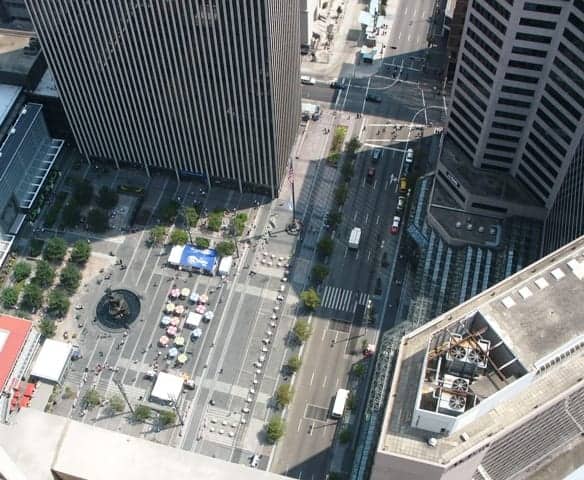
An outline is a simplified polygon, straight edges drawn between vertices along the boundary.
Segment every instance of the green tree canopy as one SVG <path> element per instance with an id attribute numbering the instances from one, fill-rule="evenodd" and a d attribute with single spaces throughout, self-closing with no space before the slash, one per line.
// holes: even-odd
<path id="1" fill-rule="evenodd" d="M 14 265 L 13 271 L 12 273 L 14 278 L 16 282 L 20 282 L 24 280 L 30 276 L 32 269 L 31 265 L 24 261 L 20 261 Z"/>
<path id="2" fill-rule="evenodd" d="M 167 232 L 167 228 L 161 225 L 159 225 L 154 227 L 150 230 L 150 242 L 154 245 L 159 245 L 165 239 Z"/>
<path id="3" fill-rule="evenodd" d="M 319 254 L 326 257 L 331 255 L 333 251 L 334 247 L 334 243 L 333 239 L 329 236 L 324 236 L 318 243 L 317 247 Z"/>
<path id="4" fill-rule="evenodd" d="M 60 284 L 67 292 L 71 294 L 75 292 L 80 284 L 81 278 L 81 273 L 78 267 L 72 264 L 69 264 L 61 270 L 60 277 Z"/>
<path id="5" fill-rule="evenodd" d="M 65 316 L 70 306 L 70 302 L 68 298 L 63 291 L 59 289 L 55 289 L 50 292 L 48 298 L 48 310 L 55 316 L 60 318 Z"/>
<path id="6" fill-rule="evenodd" d="M 308 309 L 313 310 L 320 306 L 321 299 L 317 292 L 312 288 L 301 292 L 300 297 L 304 304 Z"/>
<path id="7" fill-rule="evenodd" d="M 353 374 L 358 378 L 362 377 L 366 371 L 366 368 L 364 364 L 362 363 L 358 363 L 353 366 Z"/>
<path id="8" fill-rule="evenodd" d="M 329 268 L 322 264 L 317 264 L 313 267 L 312 272 L 312 276 L 315 282 L 319 284 L 325 279 L 329 272 Z"/>
<path id="9" fill-rule="evenodd" d="M 245 213 L 239 213 L 234 217 L 233 222 L 233 226 L 234 232 L 236 236 L 241 236 L 243 233 L 246 223 L 248 219 L 248 215 Z"/>
<path id="10" fill-rule="evenodd" d="M 104 209 L 108 210 L 114 208 L 118 203 L 119 199 L 119 195 L 117 191 L 109 189 L 106 185 L 100 188 L 97 199 L 97 204 Z"/>
<path id="11" fill-rule="evenodd" d="M 53 338 L 56 333 L 56 325 L 54 321 L 50 319 L 46 318 L 44 318 L 39 324 L 39 329 L 42 336 L 48 338 Z"/>
<path id="12" fill-rule="evenodd" d="M 222 257 L 228 256 L 233 254 L 235 251 L 235 244 L 231 241 L 225 241 L 218 243 L 216 247 L 217 253 Z"/>
<path id="13" fill-rule="evenodd" d="M 214 211 L 209 214 L 207 220 L 207 228 L 212 231 L 216 232 L 220 230 L 222 224 L 223 218 L 223 212 L 221 211 Z"/>
<path id="14" fill-rule="evenodd" d="M 179 229 L 174 229 L 171 234 L 170 239 L 171 243 L 175 245 L 184 245 L 188 243 L 189 238 L 188 234 L 185 230 Z"/>
<path id="15" fill-rule="evenodd" d="M 348 159 L 343 163 L 343 165 L 341 169 L 341 174 L 346 182 L 350 181 L 354 174 L 354 163 L 352 160 Z"/>
<path id="16" fill-rule="evenodd" d="M 286 366 L 291 372 L 295 372 L 299 369 L 302 364 L 302 362 L 299 356 L 298 355 L 294 355 L 288 359 Z"/>
<path id="17" fill-rule="evenodd" d="M 188 207 L 184 209 L 184 213 L 187 225 L 191 228 L 195 228 L 199 219 L 199 214 L 196 208 L 192 207 Z"/>
<path id="18" fill-rule="evenodd" d="M 312 333 L 312 327 L 307 320 L 299 319 L 295 324 L 293 328 L 294 333 L 300 342 L 306 342 L 310 337 Z"/>
<path id="19" fill-rule="evenodd" d="M 286 424 L 284 420 L 280 417 L 272 417 L 266 427 L 266 432 L 268 440 L 272 443 L 276 443 L 285 433 Z"/>
<path id="20" fill-rule="evenodd" d="M 195 240 L 195 244 L 197 248 L 204 249 L 208 248 L 210 245 L 210 240 L 204 237 L 196 237 Z"/>
<path id="21" fill-rule="evenodd" d="M 91 388 L 91 389 L 87 391 L 84 397 L 85 402 L 89 408 L 95 407 L 101 403 L 101 397 L 100 395 L 95 388 Z"/>
<path id="22" fill-rule="evenodd" d="M 28 310 L 38 309 L 42 306 L 43 298 L 43 293 L 40 287 L 34 283 L 29 283 L 24 287 L 23 292 L 22 299 L 21 303 L 22 307 Z"/>
<path id="23" fill-rule="evenodd" d="M 61 218 L 64 226 L 71 228 L 76 226 L 80 223 L 81 215 L 81 209 L 77 203 L 70 202 L 65 205 L 63 209 Z"/>
<path id="24" fill-rule="evenodd" d="M 180 205 L 176 200 L 171 200 L 162 206 L 159 211 L 159 215 L 161 219 L 164 223 L 169 224 L 173 223 L 176 219 L 179 209 Z"/>
<path id="25" fill-rule="evenodd" d="M 347 150 L 350 154 L 354 154 L 361 146 L 362 145 L 358 138 L 359 137 L 353 136 L 349 141 L 347 145 Z"/>
<path id="26" fill-rule="evenodd" d="M 287 383 L 284 383 L 279 386 L 276 391 L 276 402 L 280 407 L 284 407 L 288 405 L 291 401 L 293 397 L 294 391 L 291 385 Z"/>
<path id="27" fill-rule="evenodd" d="M 107 213 L 103 210 L 99 208 L 94 208 L 89 211 L 87 215 L 87 224 L 90 231 L 97 233 L 104 233 L 109 227 L 109 219 Z"/>
<path id="28" fill-rule="evenodd" d="M 15 287 L 8 287 L 3 289 L 1 294 L 3 307 L 7 309 L 14 307 L 17 304 L 19 296 L 19 290 Z"/>
<path id="29" fill-rule="evenodd" d="M 162 426 L 166 426 L 175 424 L 176 422 L 176 414 L 174 411 L 170 410 L 162 410 L 159 414 L 159 422 Z"/>
<path id="30" fill-rule="evenodd" d="M 346 200 L 348 192 L 348 188 L 346 184 L 344 183 L 335 188 L 334 195 L 335 202 L 339 205 L 343 205 Z"/>
<path id="31" fill-rule="evenodd" d="M 328 215 L 328 224 L 333 231 L 342 221 L 342 213 L 337 211 L 330 211 Z"/>
<path id="32" fill-rule="evenodd" d="M 70 260 L 71 261 L 78 264 L 84 264 L 89 258 L 91 254 L 91 245 L 88 241 L 84 240 L 80 240 L 74 243 L 71 253 Z"/>
<path id="33" fill-rule="evenodd" d="M 55 275 L 55 271 L 47 261 L 42 260 L 37 263 L 35 272 L 35 276 L 32 281 L 37 284 L 41 287 L 46 288 L 52 285 Z"/>
<path id="34" fill-rule="evenodd" d="M 73 197 L 76 203 L 81 206 L 89 205 L 92 199 L 94 190 L 90 180 L 84 179 L 77 182 L 74 188 L 73 193 Z"/>
<path id="35" fill-rule="evenodd" d="M 144 405 L 139 405 L 134 408 L 134 416 L 135 420 L 142 422 L 143 422 L 150 418 L 151 416 L 151 410 L 148 406 Z"/>
<path id="36" fill-rule="evenodd" d="M 125 408 L 125 403 L 121 396 L 116 394 L 111 397 L 110 398 L 108 403 L 110 410 L 116 413 L 121 413 Z"/>
<path id="37" fill-rule="evenodd" d="M 339 436 L 339 440 L 341 444 L 344 444 L 349 443 L 352 438 L 352 431 L 348 428 L 344 428 L 346 429 L 342 430 Z"/>
<path id="38" fill-rule="evenodd" d="M 64 239 L 57 237 L 53 237 L 47 241 L 45 246 L 44 253 L 44 258 L 51 262 L 58 262 L 62 261 L 66 254 L 67 248 L 67 244 Z"/>

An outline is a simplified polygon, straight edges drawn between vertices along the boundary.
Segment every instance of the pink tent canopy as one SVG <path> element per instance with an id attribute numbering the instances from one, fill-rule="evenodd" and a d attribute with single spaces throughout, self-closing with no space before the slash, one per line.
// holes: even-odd
<path id="1" fill-rule="evenodd" d="M 169 344 L 170 340 L 167 336 L 161 336 L 159 340 L 159 344 L 162 346 L 167 346 Z"/>
<path id="2" fill-rule="evenodd" d="M 173 326 L 171 326 L 167 328 L 166 332 L 168 336 L 170 336 L 174 337 L 177 333 L 177 327 Z"/>

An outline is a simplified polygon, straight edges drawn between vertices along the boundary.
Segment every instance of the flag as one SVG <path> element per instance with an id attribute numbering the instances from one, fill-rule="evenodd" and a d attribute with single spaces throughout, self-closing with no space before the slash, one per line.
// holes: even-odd
<path id="1" fill-rule="evenodd" d="M 290 165 L 288 175 L 288 177 L 287 177 L 290 184 L 293 185 L 294 183 L 294 171 L 291 163 Z"/>

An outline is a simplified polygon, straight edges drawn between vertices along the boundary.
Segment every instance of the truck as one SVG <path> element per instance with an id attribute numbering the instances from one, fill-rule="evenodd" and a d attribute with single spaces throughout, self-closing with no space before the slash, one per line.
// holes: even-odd
<path id="1" fill-rule="evenodd" d="M 350 394 L 349 390 L 343 389 L 339 389 L 336 395 L 331 413 L 331 417 L 335 419 L 340 419 L 344 412 L 346 404 Z"/>
<path id="2" fill-rule="evenodd" d="M 352 249 L 358 249 L 360 241 L 361 235 L 361 229 L 357 227 L 353 228 L 350 234 L 348 246 Z"/>
<path id="3" fill-rule="evenodd" d="M 221 259 L 218 269 L 218 274 L 221 276 L 225 276 L 229 274 L 233 264 L 233 257 L 231 256 L 226 256 Z"/>

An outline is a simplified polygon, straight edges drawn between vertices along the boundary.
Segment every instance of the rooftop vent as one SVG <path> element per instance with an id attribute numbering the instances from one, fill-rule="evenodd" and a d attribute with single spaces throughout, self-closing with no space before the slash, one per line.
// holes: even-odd
<path id="1" fill-rule="evenodd" d="M 551 273 L 553 277 L 557 280 L 559 280 L 566 276 L 565 275 L 563 271 L 559 268 L 555 268 Z"/>
<path id="2" fill-rule="evenodd" d="M 539 289 L 542 290 L 549 286 L 549 283 L 543 278 L 541 277 L 537 279 L 534 282 Z"/>
<path id="3" fill-rule="evenodd" d="M 429 439 L 428 437 L 427 444 L 431 447 L 436 447 L 438 442 L 436 438 L 432 437 L 430 437 Z"/>
<path id="4" fill-rule="evenodd" d="M 509 296 L 508 296 L 504 298 L 503 297 L 502 303 L 508 310 L 516 304 L 514 300 Z"/>
<path id="5" fill-rule="evenodd" d="M 529 288 L 526 286 L 518 290 L 519 295 L 525 300 L 532 296 L 533 295 Z"/>

